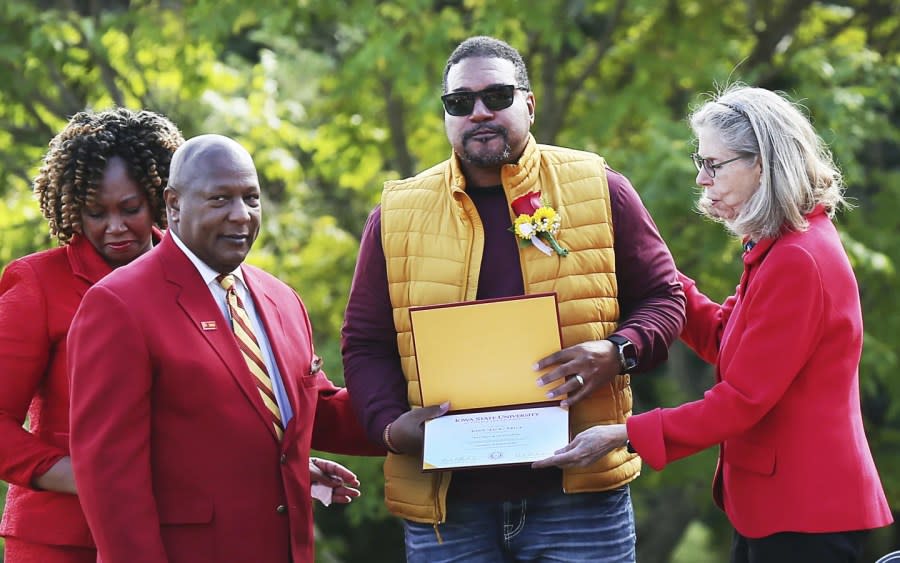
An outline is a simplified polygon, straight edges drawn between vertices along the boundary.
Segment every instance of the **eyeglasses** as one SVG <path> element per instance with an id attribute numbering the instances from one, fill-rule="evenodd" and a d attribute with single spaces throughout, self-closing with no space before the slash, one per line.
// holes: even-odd
<path id="1" fill-rule="evenodd" d="M 499 111 L 510 107 L 513 103 L 515 90 L 528 90 L 527 88 L 510 85 L 494 86 L 476 92 L 464 91 L 445 94 L 440 96 L 446 113 L 452 116 L 468 116 L 473 112 L 476 99 L 480 98 L 487 109 L 491 111 Z"/>
<path id="2" fill-rule="evenodd" d="M 701 157 L 698 153 L 692 153 L 691 158 L 698 171 L 703 170 L 712 178 L 715 178 L 717 170 L 727 164 L 742 159 L 747 158 L 752 155 L 741 155 L 734 158 L 713 164 L 706 158 Z"/>

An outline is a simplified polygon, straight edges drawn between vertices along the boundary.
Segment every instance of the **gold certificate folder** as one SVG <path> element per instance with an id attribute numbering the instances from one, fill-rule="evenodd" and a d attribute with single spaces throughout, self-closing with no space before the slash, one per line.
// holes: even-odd
<path id="1" fill-rule="evenodd" d="M 485 300 L 453 304 L 410 308 L 411 324 L 423 405 L 430 406 L 450 401 L 452 411 L 500 407 L 548 402 L 546 394 L 551 387 L 539 387 L 535 381 L 543 372 L 534 371 L 532 366 L 538 360 L 561 349 L 561 339 L 556 293 L 545 293 L 509 298 Z"/>

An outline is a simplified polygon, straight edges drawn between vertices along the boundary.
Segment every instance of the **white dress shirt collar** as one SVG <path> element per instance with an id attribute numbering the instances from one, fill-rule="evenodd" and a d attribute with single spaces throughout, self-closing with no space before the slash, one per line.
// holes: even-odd
<path id="1" fill-rule="evenodd" d="M 184 253 L 195 267 L 208 287 L 212 284 L 219 285 L 216 279 L 220 274 L 214 270 L 193 253 L 177 235 L 173 231 L 169 230 L 167 234 L 172 237 L 174 242 Z M 238 284 L 247 289 L 247 285 L 244 279 L 242 269 L 239 267 L 230 272 L 240 283 Z"/>

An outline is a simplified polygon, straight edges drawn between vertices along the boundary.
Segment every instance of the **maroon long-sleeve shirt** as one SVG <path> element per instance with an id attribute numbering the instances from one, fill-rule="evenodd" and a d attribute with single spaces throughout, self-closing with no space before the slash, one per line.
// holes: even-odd
<path id="1" fill-rule="evenodd" d="M 685 300 L 672 257 L 649 214 L 626 177 L 607 168 L 614 232 L 615 261 L 621 321 L 615 333 L 629 339 L 635 346 L 639 360 L 636 372 L 649 370 L 666 359 L 668 348 L 680 333 L 684 320 Z M 407 387 L 401 368 L 386 272 L 386 263 L 381 238 L 381 209 L 377 206 L 370 215 L 364 230 L 342 331 L 342 350 L 346 382 L 353 404 L 371 439 L 381 445 L 384 427 L 408 410 Z M 524 295 L 524 289 L 520 266 L 518 244 L 512 232 L 508 206 L 502 186 L 483 188 L 470 188 L 468 192 L 484 225 L 485 238 L 477 298 L 484 299 Z M 561 490 L 560 469 L 533 470 L 527 467 L 455 471 L 449 494 L 451 498 L 502 500 L 520 498 L 544 491 Z"/>

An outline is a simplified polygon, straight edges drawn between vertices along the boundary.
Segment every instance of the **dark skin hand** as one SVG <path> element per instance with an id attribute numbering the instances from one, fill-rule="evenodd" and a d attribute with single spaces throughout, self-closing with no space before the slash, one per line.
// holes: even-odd
<path id="1" fill-rule="evenodd" d="M 389 433 L 392 446 L 398 451 L 405 454 L 418 454 L 422 452 L 424 439 L 424 425 L 425 421 L 444 415 L 449 411 L 450 403 L 446 402 L 440 405 L 412 409 L 399 417 L 391 424 Z"/>
<path id="2" fill-rule="evenodd" d="M 619 374 L 620 367 L 617 348 L 610 340 L 596 340 L 574 345 L 539 360 L 534 367 L 536 371 L 557 366 L 537 380 L 538 386 L 544 386 L 567 377 L 566 381 L 547 393 L 547 397 L 552 399 L 565 394 L 569 395 L 559 404 L 564 407 L 570 406 L 588 397 L 597 389 L 607 385 Z M 582 385 L 576 375 L 581 377 Z"/>
<path id="3" fill-rule="evenodd" d="M 330 460 L 312 457 L 309 459 L 310 477 L 311 483 L 317 483 L 327 486 L 332 489 L 332 502 L 345 505 L 361 495 L 358 488 L 360 483 L 356 475 L 344 466 Z"/>

